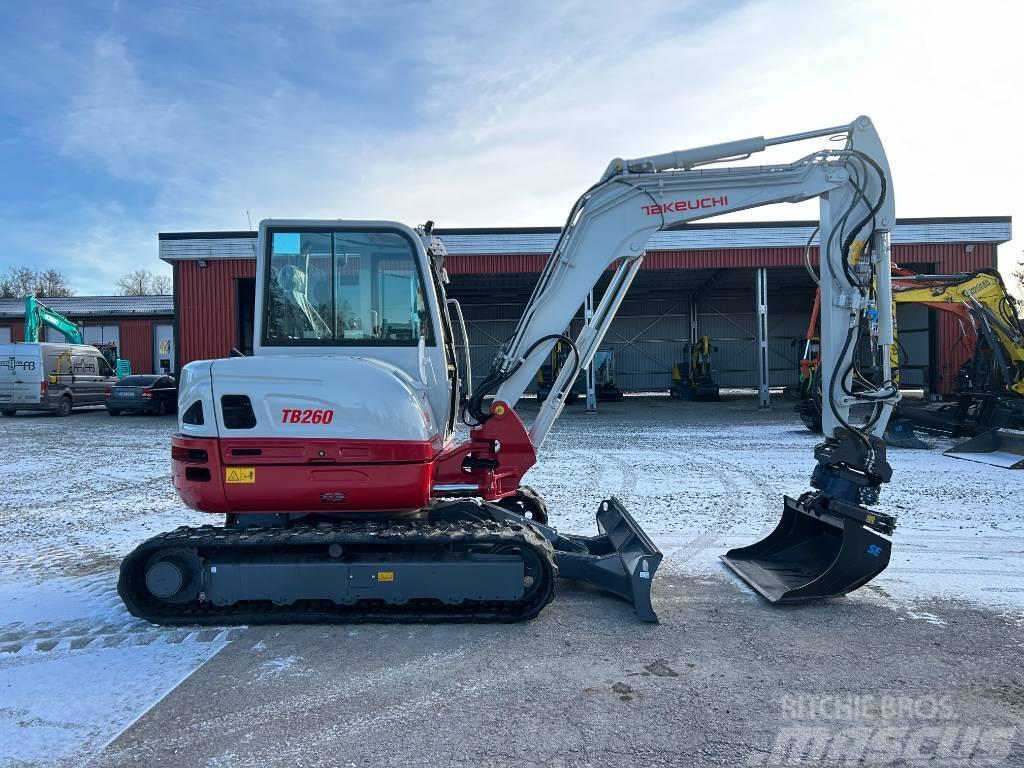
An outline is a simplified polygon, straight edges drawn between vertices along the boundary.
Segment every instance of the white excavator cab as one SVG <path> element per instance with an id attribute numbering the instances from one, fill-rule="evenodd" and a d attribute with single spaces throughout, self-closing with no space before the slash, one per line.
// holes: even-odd
<path id="1" fill-rule="evenodd" d="M 265 220 L 260 223 L 258 243 L 256 317 L 254 335 L 255 357 L 286 357 L 301 369 L 303 357 L 345 357 L 372 359 L 395 367 L 407 375 L 416 391 L 426 396 L 432 421 L 441 429 L 443 442 L 449 439 L 454 429 L 458 405 L 459 375 L 451 323 L 447 311 L 441 268 L 444 247 L 428 233 L 396 222 L 324 220 Z"/>

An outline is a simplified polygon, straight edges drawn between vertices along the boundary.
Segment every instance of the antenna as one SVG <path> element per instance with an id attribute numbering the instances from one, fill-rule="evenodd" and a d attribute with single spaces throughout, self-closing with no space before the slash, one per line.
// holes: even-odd
<path id="1" fill-rule="evenodd" d="M 252 231 L 251 217 L 248 208 L 245 213 L 246 213 L 248 227 L 250 232 Z M 257 256 L 255 239 L 251 244 L 253 252 L 254 257 Z"/>

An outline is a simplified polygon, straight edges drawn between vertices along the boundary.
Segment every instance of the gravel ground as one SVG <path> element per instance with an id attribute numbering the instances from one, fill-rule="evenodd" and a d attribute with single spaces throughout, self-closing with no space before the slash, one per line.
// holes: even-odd
<path id="1" fill-rule="evenodd" d="M 115 593 L 117 560 L 138 542 L 161 530 L 206 519 L 182 507 L 170 487 L 166 448 L 174 420 L 76 412 L 67 419 L 27 416 L 4 420 L 0 520 L 0 765 L 712 765 L 1023 765 L 1020 727 L 1024 718 L 1024 474 L 941 457 L 942 440 L 930 451 L 892 451 L 893 483 L 883 491 L 882 508 L 899 516 L 892 565 L 876 581 L 846 598 L 797 607 L 769 607 L 724 571 L 716 556 L 729 547 L 753 541 L 777 523 L 782 495 L 806 491 L 815 437 L 803 431 L 785 402 L 760 413 L 751 398 L 735 396 L 718 405 L 640 398 L 602 406 L 598 416 L 567 409 L 527 480 L 548 499 L 553 523 L 570 532 L 592 533 L 596 505 L 608 494 L 617 494 L 667 554 L 653 587 L 659 626 L 638 624 L 628 606 L 588 588 L 562 585 L 555 603 L 529 624 L 510 626 L 264 627 L 202 630 L 156 628 L 127 616 Z"/>

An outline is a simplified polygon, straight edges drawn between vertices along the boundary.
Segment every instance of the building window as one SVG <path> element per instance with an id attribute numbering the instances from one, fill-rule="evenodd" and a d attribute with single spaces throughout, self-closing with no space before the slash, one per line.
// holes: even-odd
<path id="1" fill-rule="evenodd" d="M 0 344 L 12 343 L 12 331 L 11 327 L 7 326 L 0 326 Z"/>
<path id="2" fill-rule="evenodd" d="M 119 347 L 119 325 L 115 324 L 99 325 L 84 325 L 78 322 L 76 325 L 82 333 L 85 344 L 93 344 L 112 343 Z M 45 341 L 52 343 L 63 343 L 67 341 L 63 334 L 57 329 L 47 326 L 45 330 Z"/>
<path id="3" fill-rule="evenodd" d="M 109 325 L 87 325 L 81 326 L 83 332 L 85 343 L 90 344 L 109 343 L 113 343 L 119 347 L 119 326 L 115 324 Z"/>

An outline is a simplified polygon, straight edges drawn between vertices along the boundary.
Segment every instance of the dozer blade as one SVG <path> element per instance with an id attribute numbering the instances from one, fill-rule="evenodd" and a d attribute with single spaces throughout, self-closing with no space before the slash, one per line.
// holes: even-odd
<path id="1" fill-rule="evenodd" d="M 944 452 L 946 456 L 1012 469 L 1024 469 L 1024 431 L 1001 428 L 997 428 L 970 439 Z"/>
<path id="2" fill-rule="evenodd" d="M 657 616 L 651 604 L 651 587 L 655 573 L 664 556 L 616 497 L 612 497 L 602 502 L 596 515 L 599 535 L 592 537 L 560 535 L 554 543 L 556 561 L 560 577 L 583 581 L 624 598 L 632 604 L 639 619 L 648 622 L 657 622 Z"/>
<path id="3" fill-rule="evenodd" d="M 868 512 L 865 518 L 855 505 L 838 506 L 838 513 L 804 507 L 802 502 L 785 496 L 783 516 L 775 530 L 764 539 L 750 546 L 733 549 L 720 557 L 725 564 L 761 595 L 772 603 L 787 603 L 843 595 L 860 587 L 882 572 L 889 563 L 892 541 L 865 526 L 876 522 L 876 516 Z"/>

